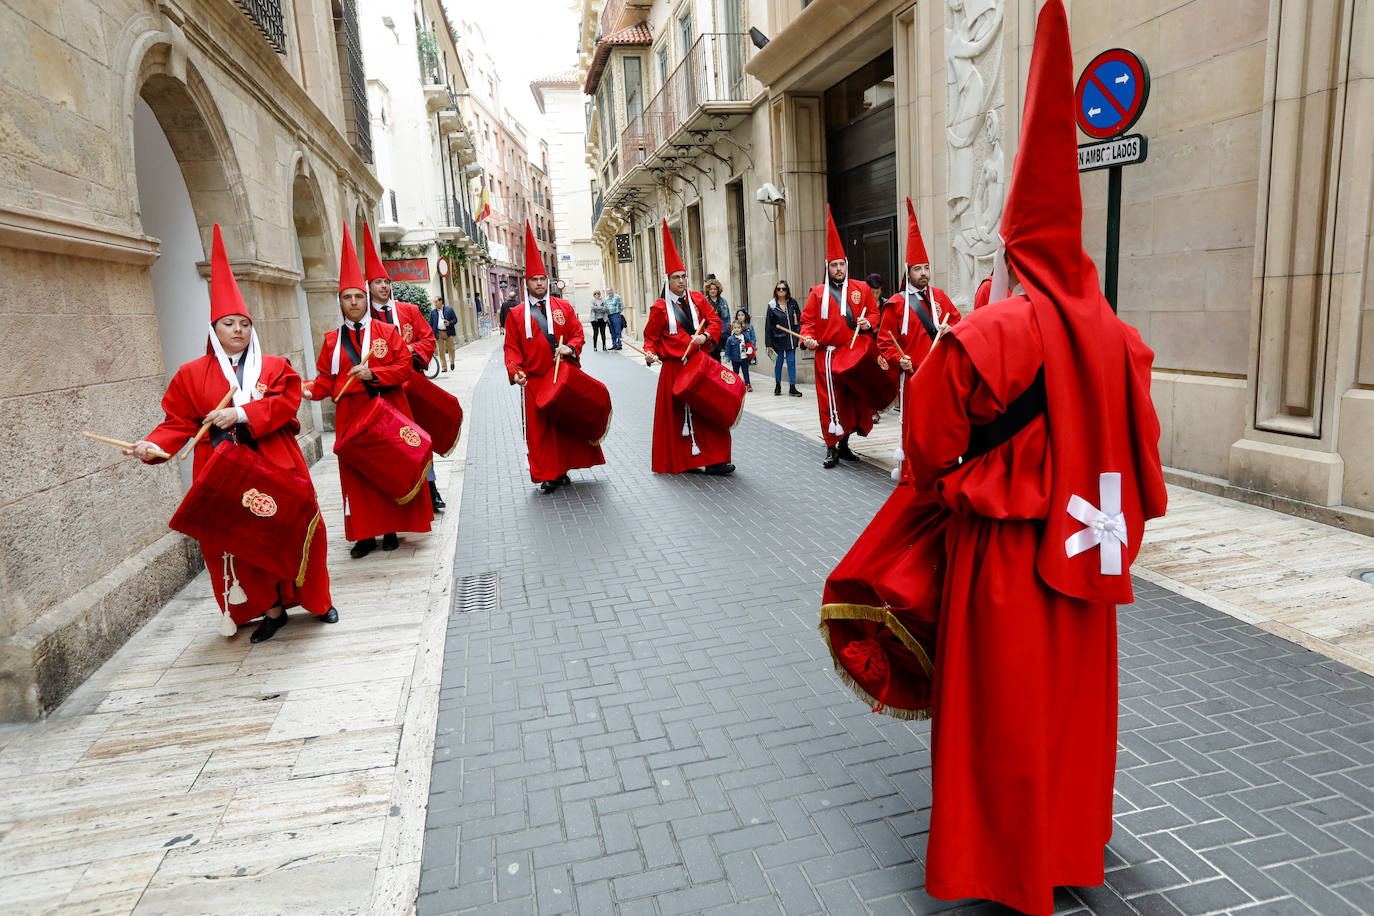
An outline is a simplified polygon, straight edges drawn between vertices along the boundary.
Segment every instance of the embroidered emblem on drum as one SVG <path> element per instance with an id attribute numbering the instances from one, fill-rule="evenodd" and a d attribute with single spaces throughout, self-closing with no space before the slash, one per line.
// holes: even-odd
<path id="1" fill-rule="evenodd" d="M 562 326 L 565 322 L 564 316 L 561 310 L 553 310 L 553 322 L 558 325 Z"/>
<path id="2" fill-rule="evenodd" d="M 256 516 L 266 518 L 274 516 L 277 511 L 277 504 L 272 497 L 254 488 L 251 488 L 243 493 L 241 502 L 243 506 L 247 508 Z"/>
<path id="3" fill-rule="evenodd" d="M 260 380 L 254 386 L 256 391 L 260 394 L 265 394 L 267 390 L 267 386 L 266 383 Z"/>
<path id="4" fill-rule="evenodd" d="M 385 340 L 378 339 L 372 342 L 370 350 L 372 356 L 376 358 L 381 358 L 386 356 L 388 352 L 388 348 Z"/>
<path id="5" fill-rule="evenodd" d="M 419 434 L 411 427 L 407 425 L 400 428 L 398 434 L 402 441 L 407 445 L 413 448 L 421 445 L 421 439 Z"/>
<path id="6" fill-rule="evenodd" d="M 407 324 L 402 327 L 402 332 L 403 340 L 408 343 L 412 342 L 414 334 L 411 324 Z"/>
<path id="7" fill-rule="evenodd" d="M 725 369 L 721 369 L 721 379 L 728 385 L 732 385 L 737 384 L 738 378 L 732 371 Z"/>
<path id="8" fill-rule="evenodd" d="M 878 364 L 881 369 L 885 371 L 889 369 L 889 363 L 882 355 L 878 355 L 877 360 Z"/>
<path id="9" fill-rule="evenodd" d="M 859 304 L 861 300 L 861 294 L 856 288 L 849 293 L 851 303 L 855 305 Z"/>

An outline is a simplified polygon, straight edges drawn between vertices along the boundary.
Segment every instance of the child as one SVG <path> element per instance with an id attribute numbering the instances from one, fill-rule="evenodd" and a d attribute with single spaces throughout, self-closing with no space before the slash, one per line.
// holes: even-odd
<path id="1" fill-rule="evenodd" d="M 743 377 L 747 392 L 752 392 L 749 376 L 749 350 L 751 346 L 746 339 L 743 328 L 740 322 L 736 321 L 730 324 L 730 335 L 726 343 L 726 354 L 730 361 L 735 372 Z"/>

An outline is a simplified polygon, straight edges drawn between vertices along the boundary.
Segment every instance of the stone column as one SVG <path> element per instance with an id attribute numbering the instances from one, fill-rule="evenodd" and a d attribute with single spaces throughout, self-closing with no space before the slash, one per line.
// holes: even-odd
<path id="1" fill-rule="evenodd" d="M 812 286 L 821 282 L 824 272 L 827 187 L 824 116 L 821 96 L 786 92 L 771 98 L 770 108 L 773 161 L 778 164 L 778 173 L 783 183 L 786 202 L 779 210 L 775 231 L 782 240 L 782 260 L 784 272 L 794 290 L 803 294 Z"/>

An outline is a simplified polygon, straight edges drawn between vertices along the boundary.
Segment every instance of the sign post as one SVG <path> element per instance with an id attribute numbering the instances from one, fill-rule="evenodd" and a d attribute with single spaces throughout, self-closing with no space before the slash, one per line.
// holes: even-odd
<path id="1" fill-rule="evenodd" d="M 1104 168 L 1109 169 L 1108 182 L 1104 293 L 1113 310 L 1117 307 L 1122 180 L 1122 167 L 1146 161 L 1148 147 L 1147 138 L 1139 134 L 1123 136 L 1142 114 L 1149 95 L 1150 79 L 1146 65 L 1132 52 L 1117 47 L 1097 55 L 1080 74 L 1076 89 L 1076 120 L 1081 131 L 1098 142 L 1078 146 L 1080 172 Z"/>

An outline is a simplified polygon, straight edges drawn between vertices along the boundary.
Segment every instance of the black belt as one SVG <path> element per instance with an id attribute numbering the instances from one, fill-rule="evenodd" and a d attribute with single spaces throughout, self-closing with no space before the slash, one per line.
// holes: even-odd
<path id="1" fill-rule="evenodd" d="M 989 422 L 971 427 L 968 446 L 960 460 L 961 464 L 988 453 L 1011 439 L 1047 410 L 1047 396 L 1044 368 L 1042 364 L 1030 386 L 1009 404 L 1006 411 Z"/>

